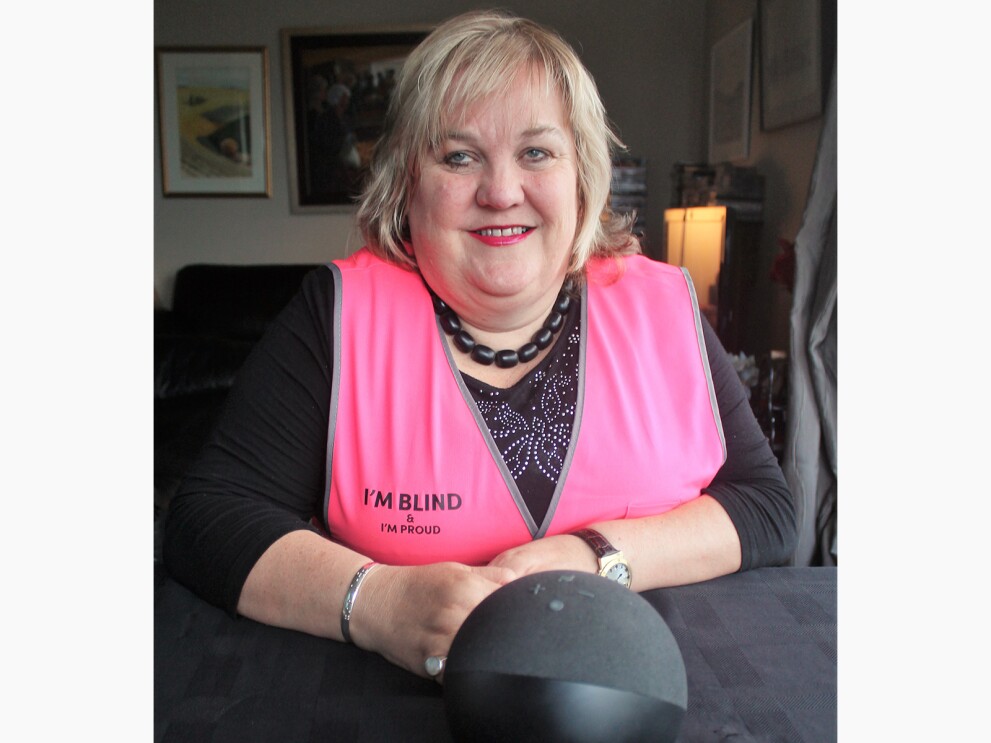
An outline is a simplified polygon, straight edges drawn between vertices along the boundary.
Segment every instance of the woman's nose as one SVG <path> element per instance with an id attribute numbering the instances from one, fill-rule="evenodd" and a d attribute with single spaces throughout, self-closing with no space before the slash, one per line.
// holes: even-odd
<path id="1" fill-rule="evenodd" d="M 516 162 L 490 162 L 484 167 L 477 191 L 476 197 L 478 205 L 496 209 L 506 209 L 519 204 L 523 202 L 524 198 L 522 179 L 523 172 Z"/>

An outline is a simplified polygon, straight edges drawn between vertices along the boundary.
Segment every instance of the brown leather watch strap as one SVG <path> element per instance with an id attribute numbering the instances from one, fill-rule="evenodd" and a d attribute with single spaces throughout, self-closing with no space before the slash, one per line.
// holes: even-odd
<path id="1" fill-rule="evenodd" d="M 601 533 L 593 529 L 586 528 L 570 533 L 584 540 L 593 550 L 599 559 L 609 555 L 619 552 Z"/>

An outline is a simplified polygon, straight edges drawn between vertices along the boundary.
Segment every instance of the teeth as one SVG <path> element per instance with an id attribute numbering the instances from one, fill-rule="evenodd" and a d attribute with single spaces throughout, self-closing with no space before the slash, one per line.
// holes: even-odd
<path id="1" fill-rule="evenodd" d="M 527 229 L 526 227 L 516 227 L 501 229 L 483 229 L 478 231 L 478 234 L 485 236 L 489 236 L 502 237 L 523 234 Z"/>

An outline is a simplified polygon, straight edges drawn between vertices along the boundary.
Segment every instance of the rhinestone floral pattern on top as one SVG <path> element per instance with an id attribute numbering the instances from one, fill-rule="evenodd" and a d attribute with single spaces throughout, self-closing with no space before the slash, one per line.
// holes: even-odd
<path id="1" fill-rule="evenodd" d="M 580 331 L 576 311 L 569 313 L 566 328 L 548 357 L 534 370 L 509 389 L 495 388 L 468 377 L 466 383 L 493 438 L 535 521 L 539 524 L 545 514 L 561 474 L 572 432 L 576 412 Z"/>
<path id="2" fill-rule="evenodd" d="M 565 453 L 570 439 L 575 410 L 575 386 L 577 382 L 576 370 L 562 370 L 556 374 L 547 374 L 539 370 L 526 382 L 532 389 L 529 416 L 525 416 L 515 410 L 496 392 L 490 399 L 479 401 L 478 406 L 511 474 L 517 480 L 531 466 L 543 476 L 556 483 L 560 475 Z"/>

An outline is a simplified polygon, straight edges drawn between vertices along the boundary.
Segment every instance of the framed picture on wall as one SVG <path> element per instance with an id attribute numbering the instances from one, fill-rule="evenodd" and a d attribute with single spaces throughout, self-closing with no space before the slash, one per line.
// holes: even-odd
<path id="1" fill-rule="evenodd" d="M 168 196 L 208 196 L 217 197 L 246 196 L 271 197 L 268 56 L 265 47 L 156 47 L 156 73 L 163 195 Z"/>
<path id="2" fill-rule="evenodd" d="M 429 25 L 346 29 L 282 29 L 283 79 L 292 212 L 297 213 L 332 212 L 352 209 L 368 168 L 372 150 L 383 129 L 386 110 L 397 73 L 408 55 L 432 29 Z"/>
<path id="3" fill-rule="evenodd" d="M 772 130 L 821 115 L 823 108 L 823 81 L 821 15 L 822 9 L 820 0 L 761 0 L 759 7 L 760 35 L 761 129 Z"/>
<path id="4" fill-rule="evenodd" d="M 711 52 L 710 75 L 709 163 L 716 163 L 743 160 L 749 155 L 750 129 L 753 20 L 749 18 L 714 44 Z"/>

